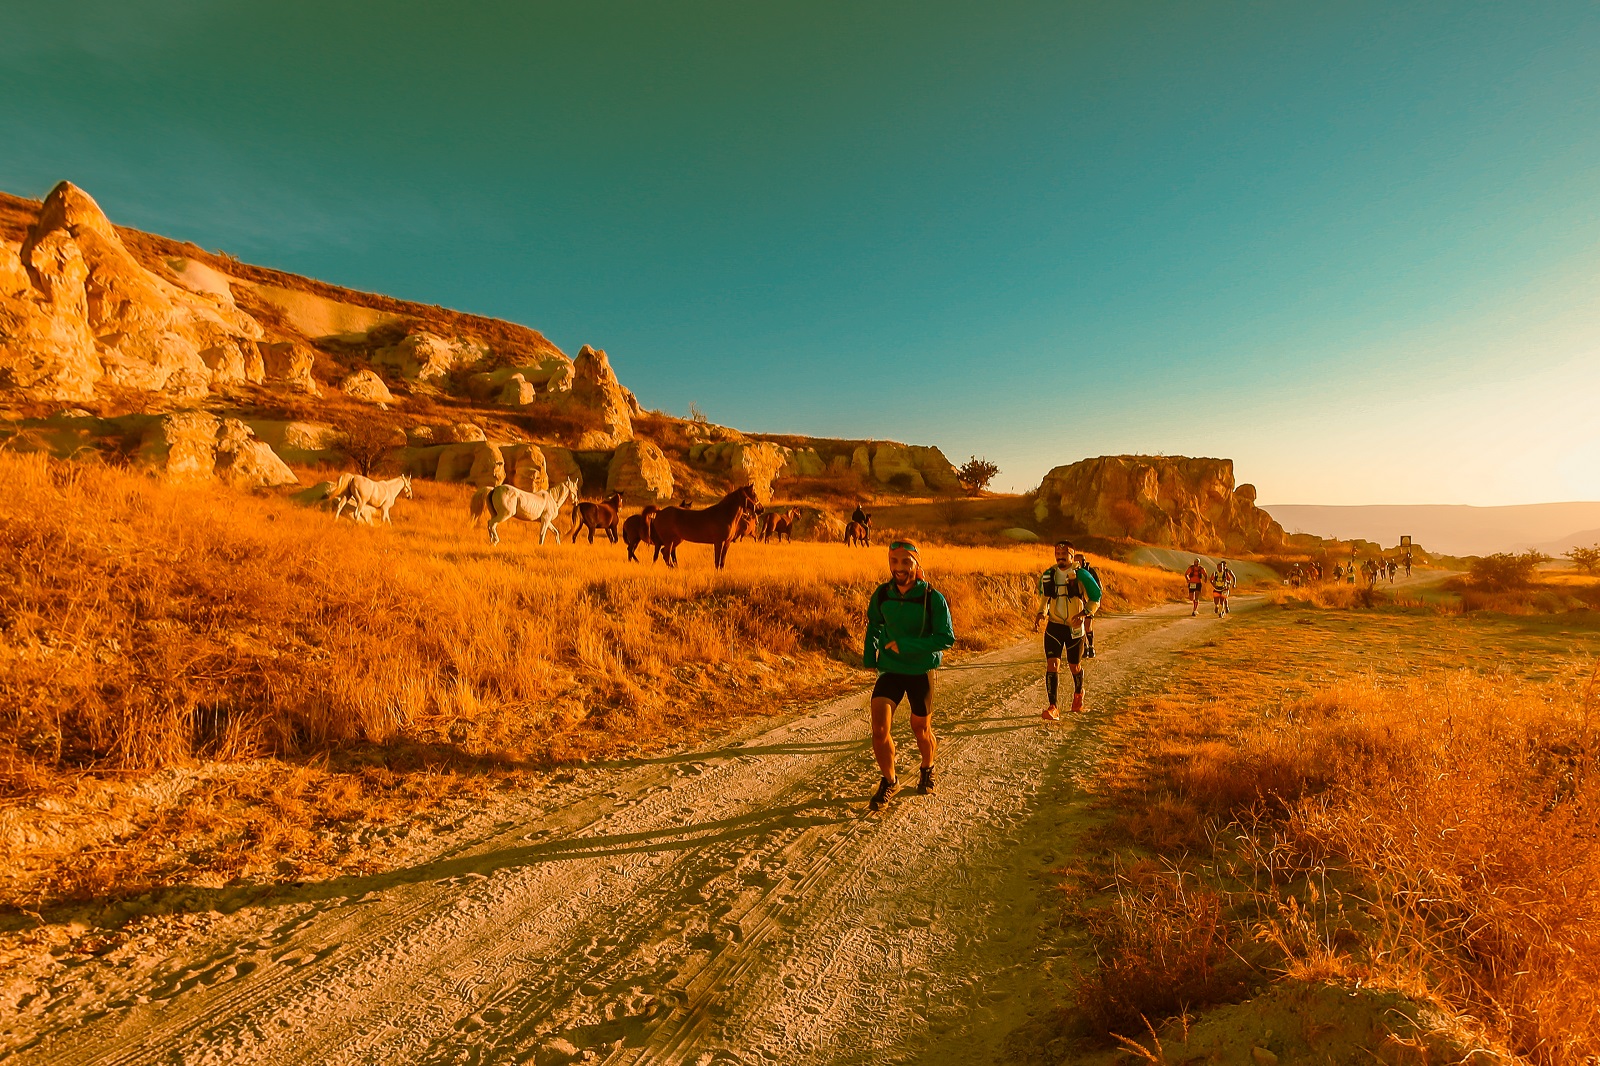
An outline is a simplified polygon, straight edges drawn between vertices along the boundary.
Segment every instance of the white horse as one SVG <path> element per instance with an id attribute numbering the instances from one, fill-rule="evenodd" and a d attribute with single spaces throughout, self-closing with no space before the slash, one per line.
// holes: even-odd
<path id="1" fill-rule="evenodd" d="M 379 482 L 360 475 L 352 475 L 339 496 L 335 512 L 335 520 L 339 518 L 347 506 L 353 508 L 353 517 L 359 522 L 371 523 L 374 510 L 386 524 L 391 524 L 390 509 L 402 494 L 408 499 L 415 499 L 409 474 Z"/>
<path id="2" fill-rule="evenodd" d="M 499 543 L 497 526 L 511 518 L 541 522 L 539 544 L 543 544 L 548 533 L 554 531 L 557 543 L 562 540 L 556 522 L 565 504 L 577 495 L 579 487 L 577 481 L 569 478 L 558 489 L 533 491 L 521 490 L 510 484 L 502 484 L 490 490 L 487 497 L 489 539 L 492 546 Z"/>

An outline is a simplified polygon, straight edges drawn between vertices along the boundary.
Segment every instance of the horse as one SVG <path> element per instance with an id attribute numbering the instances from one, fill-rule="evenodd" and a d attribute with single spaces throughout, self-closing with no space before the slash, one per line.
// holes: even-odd
<path id="1" fill-rule="evenodd" d="M 665 558 L 668 566 L 677 566 L 676 552 L 678 545 L 684 542 L 713 544 L 714 548 L 714 564 L 716 568 L 724 568 L 728 550 L 740 517 L 746 514 L 759 515 L 762 509 L 753 487 L 746 485 L 732 491 L 717 503 L 704 509 L 691 511 L 676 507 L 667 507 L 656 514 L 651 525 L 651 538 L 656 550 L 653 558 Z"/>
<path id="2" fill-rule="evenodd" d="M 847 524 L 843 540 L 846 545 L 857 544 L 861 546 L 866 546 L 870 544 L 871 521 L 870 514 L 865 522 L 854 520 Z"/>
<path id="3" fill-rule="evenodd" d="M 770 537 L 776 537 L 780 542 L 787 538 L 792 544 L 792 530 L 794 522 L 799 513 L 798 508 L 791 508 L 786 513 L 769 512 L 763 515 L 763 527 L 761 538 L 764 542 Z"/>
<path id="4" fill-rule="evenodd" d="M 622 537 L 627 549 L 627 557 L 629 561 L 638 561 L 636 551 L 639 544 L 650 539 L 653 520 L 659 509 L 655 504 L 645 506 L 641 512 L 626 519 L 622 525 Z"/>
<path id="5" fill-rule="evenodd" d="M 567 535 L 575 542 L 576 534 L 581 527 L 588 527 L 588 543 L 593 544 L 596 530 L 603 530 L 609 537 L 612 544 L 618 541 L 618 520 L 622 497 L 621 492 L 612 492 L 600 502 L 585 501 L 577 502 L 574 507 L 573 524 Z"/>
<path id="6" fill-rule="evenodd" d="M 341 516 L 346 506 L 352 507 L 355 521 L 372 524 L 371 512 L 375 510 L 385 523 L 392 524 L 389 511 L 402 493 L 408 499 L 415 499 L 409 474 L 382 481 L 376 481 L 360 475 L 351 475 L 348 482 L 344 484 L 335 507 L 335 521 Z"/>
<path id="7" fill-rule="evenodd" d="M 747 511 L 742 512 L 737 522 L 732 542 L 736 542 L 748 536 L 752 539 L 757 539 L 757 521 L 756 516 Z"/>
<path id="8" fill-rule="evenodd" d="M 499 485 L 490 490 L 487 496 L 488 520 L 487 524 L 491 546 L 499 543 L 498 526 L 511 518 L 541 523 L 539 538 L 540 546 L 544 543 L 547 534 L 554 531 L 558 544 L 562 538 L 556 523 L 565 505 L 579 491 L 576 479 L 568 479 L 558 489 L 533 491 L 522 490 L 508 484 Z"/>

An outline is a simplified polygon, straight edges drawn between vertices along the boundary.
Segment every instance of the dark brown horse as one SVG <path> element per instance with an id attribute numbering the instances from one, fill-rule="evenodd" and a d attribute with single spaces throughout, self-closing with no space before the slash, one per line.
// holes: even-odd
<path id="1" fill-rule="evenodd" d="M 622 525 L 622 537 L 627 549 L 627 557 L 629 561 L 638 561 L 636 551 L 640 543 L 651 539 L 651 528 L 655 516 L 660 509 L 654 504 L 645 506 L 641 512 L 626 519 Z"/>
<path id="2" fill-rule="evenodd" d="M 865 547 L 870 543 L 871 521 L 871 515 L 866 515 L 866 521 L 852 520 L 845 528 L 844 541 L 845 545 L 858 544 Z"/>
<path id="3" fill-rule="evenodd" d="M 787 511 L 779 513 L 769 512 L 763 515 L 763 525 L 761 539 L 764 541 L 771 537 L 776 537 L 780 542 L 787 538 L 792 544 L 792 530 L 794 522 L 799 513 L 797 508 L 792 508 Z"/>
<path id="4" fill-rule="evenodd" d="M 676 548 L 683 542 L 712 544 L 714 548 L 714 565 L 719 569 L 725 565 L 728 550 L 741 515 L 760 515 L 761 506 L 752 487 L 743 486 L 729 493 L 719 502 L 702 510 L 687 510 L 677 507 L 667 507 L 656 515 L 651 525 L 651 539 L 656 548 L 655 557 L 664 557 L 669 566 L 677 566 Z"/>
<path id="5" fill-rule="evenodd" d="M 575 535 L 580 527 L 588 527 L 588 543 L 593 544 L 596 530 L 604 530 L 612 543 L 617 543 L 619 514 L 622 497 L 619 492 L 612 492 L 600 502 L 582 501 L 575 504 L 573 525 L 568 534 L 569 539 L 575 540 Z"/>

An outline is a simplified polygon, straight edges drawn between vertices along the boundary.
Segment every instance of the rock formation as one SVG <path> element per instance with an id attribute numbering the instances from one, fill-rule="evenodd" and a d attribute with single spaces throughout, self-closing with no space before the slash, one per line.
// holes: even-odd
<path id="1" fill-rule="evenodd" d="M 654 443 L 641 439 L 629 442 L 616 449 L 609 464 L 606 487 L 607 492 L 621 492 L 628 502 L 665 504 L 672 500 L 674 484 L 670 465 L 665 456 Z"/>
<path id="2" fill-rule="evenodd" d="M 264 332 L 256 321 L 219 296 L 193 292 L 154 274 L 133 257 L 92 197 L 63 181 L 48 195 L 20 246 L 0 243 L 0 386 L 38 400 L 88 400 L 99 385 L 203 395 L 214 381 L 220 384 L 246 379 L 255 366 L 251 353 Z"/>
<path id="3" fill-rule="evenodd" d="M 340 384 L 341 391 L 355 399 L 375 404 L 386 405 L 394 402 L 394 397 L 382 379 L 371 369 L 362 369 L 349 374 Z"/>
<path id="4" fill-rule="evenodd" d="M 574 378 L 570 393 L 571 401 L 598 413 L 602 428 L 585 432 L 576 444 L 577 450 L 600 450 L 614 448 L 633 439 L 631 414 L 638 404 L 620 384 L 604 351 L 583 345 L 573 363 Z"/>
<path id="5" fill-rule="evenodd" d="M 220 479 L 239 488 L 297 484 L 296 476 L 265 442 L 257 439 L 249 426 L 236 419 L 215 417 L 201 412 L 187 411 L 151 419 L 142 436 L 136 456 L 138 463 L 168 481 L 179 483 Z"/>
<path id="6" fill-rule="evenodd" d="M 379 349 L 371 356 L 374 364 L 394 368 L 405 380 L 435 383 L 442 381 L 459 369 L 468 369 L 485 361 L 490 356 L 490 348 L 475 339 L 463 337 L 442 337 L 427 330 L 409 334 L 393 345 Z"/>
<path id="7" fill-rule="evenodd" d="M 729 441 L 729 442 L 692 445 L 690 451 L 691 462 L 713 469 L 727 471 L 735 475 L 737 480 L 755 487 L 758 497 L 764 504 L 771 501 L 773 479 L 781 475 L 790 464 L 791 450 L 769 442 Z"/>
<path id="8" fill-rule="evenodd" d="M 1089 459 L 1050 470 L 1037 491 L 1035 514 L 1041 524 L 1053 520 L 1100 537 L 1125 537 L 1145 543 L 1207 553 L 1274 550 L 1283 545 L 1283 527 L 1254 505 L 1254 486 L 1235 486 L 1232 460 L 1210 458 L 1115 456 Z"/>

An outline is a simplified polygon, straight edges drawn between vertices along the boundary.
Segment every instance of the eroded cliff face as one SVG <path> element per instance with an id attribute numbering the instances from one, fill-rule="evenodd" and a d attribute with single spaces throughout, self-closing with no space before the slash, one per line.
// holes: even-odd
<path id="1" fill-rule="evenodd" d="M 1096 536 L 1124 537 L 1151 544 L 1209 553 L 1277 550 L 1284 542 L 1283 528 L 1255 504 L 1256 493 L 1253 485 L 1235 485 L 1233 462 L 1227 459 L 1175 457 L 1113 456 L 1088 459 L 1052 469 L 1039 486 L 1035 508 L 1039 522 L 1057 521 Z"/>

